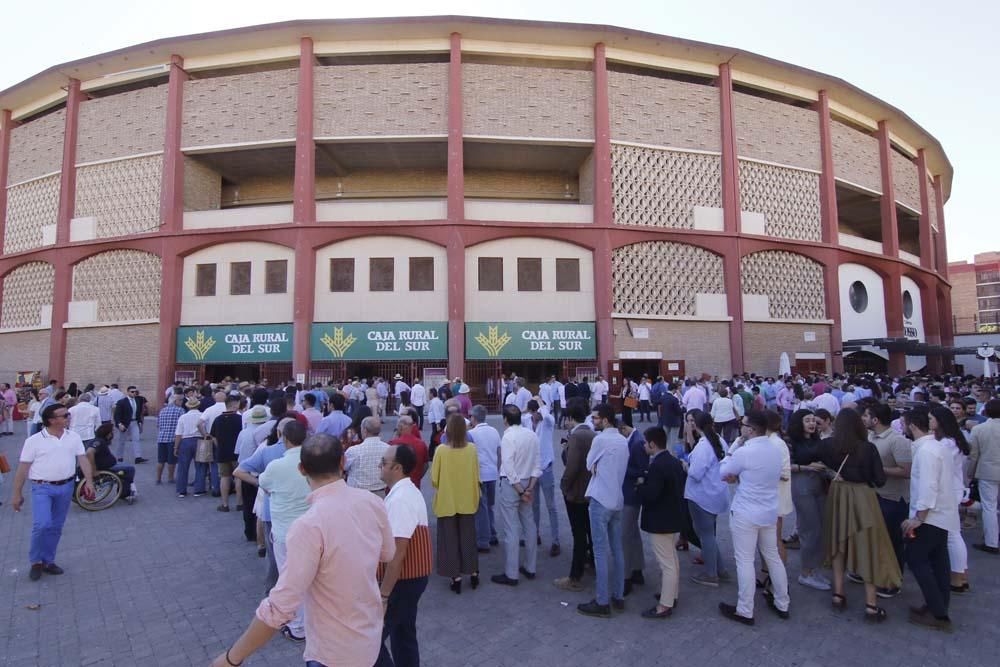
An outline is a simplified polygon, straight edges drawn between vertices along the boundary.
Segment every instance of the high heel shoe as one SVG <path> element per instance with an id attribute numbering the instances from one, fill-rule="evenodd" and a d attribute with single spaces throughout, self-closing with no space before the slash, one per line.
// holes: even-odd
<path id="1" fill-rule="evenodd" d="M 471 575 L 470 580 L 471 586 L 473 590 L 477 589 L 479 584 L 479 576 L 478 574 L 475 574 Z"/>
<path id="2" fill-rule="evenodd" d="M 457 594 L 461 594 L 461 586 L 462 582 L 461 579 L 451 581 L 450 587 L 453 592 Z"/>

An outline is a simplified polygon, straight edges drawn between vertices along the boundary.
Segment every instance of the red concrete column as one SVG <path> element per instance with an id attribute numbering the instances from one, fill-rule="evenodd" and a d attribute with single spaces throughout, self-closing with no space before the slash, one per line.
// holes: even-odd
<path id="1" fill-rule="evenodd" d="M 72 297 L 72 280 L 73 266 L 65 262 L 53 262 L 55 266 L 49 360 L 48 369 L 49 379 L 56 379 L 65 384 L 64 374 L 66 350 L 66 330 L 64 326 L 68 318 L 68 305 Z"/>
<path id="2" fill-rule="evenodd" d="M 456 224 L 464 221 L 464 150 L 463 146 L 464 120 L 462 81 L 461 35 L 453 32 L 450 37 L 450 51 L 448 89 L 448 136 L 447 215 L 449 223 Z"/>
<path id="3" fill-rule="evenodd" d="M 720 104 L 722 159 L 722 195 L 724 214 L 724 229 L 727 234 L 738 234 L 740 230 L 740 190 L 734 116 L 732 94 L 732 80 L 730 64 L 724 63 L 719 66 L 718 86 L 720 91 Z"/>
<path id="4" fill-rule="evenodd" d="M 2 255 L 5 236 L 5 227 L 7 207 L 7 186 L 9 170 L 9 153 L 12 125 L 11 111 L 3 108 L 0 112 L 0 255 Z"/>
<path id="5" fill-rule="evenodd" d="M 919 176 L 919 192 L 921 212 L 919 220 L 920 266 L 929 270 L 933 267 L 933 258 L 935 251 L 930 223 L 930 199 L 926 173 L 926 157 L 924 149 L 918 149 L 916 164 Z"/>
<path id="6" fill-rule="evenodd" d="M 824 244 L 836 246 L 839 242 L 839 220 L 837 203 L 831 129 L 831 120 L 828 96 L 826 90 L 820 90 L 816 109 L 819 120 L 822 170 L 820 181 L 821 214 L 822 226 L 822 240 Z M 839 310 L 836 315 L 839 319 Z"/>
<path id="7" fill-rule="evenodd" d="M 605 45 L 599 42 L 594 48 L 593 72 L 594 76 L 594 147 L 593 151 L 594 167 L 594 225 L 602 227 L 610 227 L 614 222 L 613 205 L 609 107 L 607 66 Z"/>
<path id="8" fill-rule="evenodd" d="M 844 373 L 843 346 L 841 324 L 840 301 L 839 268 L 839 260 L 834 249 L 832 259 L 824 264 L 824 284 L 827 318 L 833 321 L 830 329 L 831 371 L 835 373 Z"/>
<path id="9" fill-rule="evenodd" d="M 300 41 L 300 58 L 298 86 L 296 143 L 296 151 L 293 194 L 293 221 L 299 224 L 310 224 L 316 222 L 315 181 L 314 99 L 314 64 L 313 41 L 308 37 L 303 37 Z M 310 309 L 309 318 L 313 317 Z"/>
<path id="10" fill-rule="evenodd" d="M 181 151 L 183 116 L 183 84 L 189 77 L 183 69 L 183 60 L 180 56 L 172 55 L 170 64 L 167 100 L 166 120 L 160 200 L 160 217 L 162 230 L 169 233 L 178 232 L 183 230 L 184 194 L 184 157 Z M 171 382 L 173 378 L 172 372 L 170 378 Z"/>
<path id="11" fill-rule="evenodd" d="M 940 174 L 934 177 L 933 185 L 935 194 L 935 204 L 937 208 L 937 217 L 939 232 L 939 238 L 941 246 L 940 260 L 938 269 L 938 273 L 947 280 L 948 278 L 948 264 L 947 245 L 946 228 L 944 214 L 944 203 L 942 182 Z"/>
<path id="12" fill-rule="evenodd" d="M 177 237 L 164 236 L 161 248 L 161 279 L 162 287 L 160 301 L 160 320 L 158 362 L 158 382 L 156 395 L 161 396 L 164 389 L 173 382 L 176 363 L 175 349 L 177 328 L 180 322 L 183 284 L 183 258 L 179 256 Z"/>
<path id="13" fill-rule="evenodd" d="M 450 232 L 447 244 L 448 307 L 448 369 L 449 377 L 464 377 L 465 333 L 465 245 L 461 230 L 457 227 L 453 227 Z"/>
<path id="14" fill-rule="evenodd" d="M 76 166 L 77 141 L 79 121 L 79 106 L 83 98 L 79 80 L 70 79 L 68 89 L 63 146 L 63 155 L 60 186 L 60 197 L 57 221 L 56 236 L 56 244 L 61 245 L 69 242 L 70 222 L 74 215 L 76 188 Z"/>
<path id="15" fill-rule="evenodd" d="M 743 325 L 741 274 L 740 268 L 741 262 L 741 252 L 738 238 L 733 240 L 723 257 L 724 281 L 726 292 L 728 314 L 731 318 L 729 330 L 729 343 L 732 373 L 737 374 L 747 371 L 761 372 L 765 369 L 745 369 L 743 338 Z"/>
<path id="16" fill-rule="evenodd" d="M 316 263 L 314 250 L 309 238 L 300 230 L 296 239 L 295 254 L 295 276 L 293 306 L 293 374 L 306 374 L 307 380 L 311 364 L 311 326 L 314 316 Z"/>
<path id="17" fill-rule="evenodd" d="M 882 184 L 881 211 L 883 254 L 894 259 L 899 259 L 899 241 L 891 157 L 892 150 L 889 137 L 888 123 L 883 120 L 878 123 L 877 137 L 879 145 L 881 178 Z"/>
<path id="18" fill-rule="evenodd" d="M 893 263 L 888 275 L 883 278 L 885 297 L 885 313 L 887 329 L 887 336 L 891 338 L 904 338 L 901 275 L 901 270 L 898 264 Z M 905 354 L 901 352 L 890 352 L 888 372 L 892 375 L 902 375 L 906 373 Z"/>
<path id="19" fill-rule="evenodd" d="M 932 345 L 941 345 L 941 323 L 939 319 L 939 307 L 937 291 L 935 287 L 921 288 L 922 317 L 924 326 L 926 342 Z M 942 372 L 942 354 L 927 354 L 927 366 L 929 373 L 938 374 Z"/>
<path id="20" fill-rule="evenodd" d="M 611 239 L 609 229 L 598 232 L 598 242 L 593 249 L 595 310 L 598 361 L 601 374 L 607 373 L 608 364 L 614 357 L 614 342 L 613 321 L 611 315 L 613 311 L 613 292 L 612 283 L 613 277 Z"/>

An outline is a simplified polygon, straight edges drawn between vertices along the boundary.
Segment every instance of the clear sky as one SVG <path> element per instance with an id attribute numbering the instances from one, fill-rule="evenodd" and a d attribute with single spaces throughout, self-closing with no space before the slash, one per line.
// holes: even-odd
<path id="1" fill-rule="evenodd" d="M 949 260 L 969 260 L 976 251 L 1000 250 L 1000 223 L 990 203 L 997 191 L 990 175 L 990 156 L 1000 153 L 999 133 L 988 128 L 997 121 L 1000 96 L 996 66 L 1000 3 L 990 0 L 953 0 L 933 3 L 908 0 L 841 0 L 832 3 L 813 0 L 719 0 L 701 3 L 688 0 L 506 0 L 502 2 L 369 0 L 344 7 L 345 3 L 293 0 L 272 3 L 224 0 L 173 0 L 153 3 L 130 0 L 44 0 L 38 4 L 14 3 L 5 10 L 0 43 L 0 90 L 55 64 L 154 39 L 290 19 L 454 14 L 609 24 L 740 48 L 843 78 L 904 111 L 942 142 L 955 170 L 953 193 L 945 207 Z"/>

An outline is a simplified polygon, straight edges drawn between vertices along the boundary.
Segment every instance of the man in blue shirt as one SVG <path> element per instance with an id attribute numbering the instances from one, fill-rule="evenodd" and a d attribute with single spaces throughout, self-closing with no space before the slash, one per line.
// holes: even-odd
<path id="1" fill-rule="evenodd" d="M 331 397 L 330 401 L 332 409 L 329 415 L 321 420 L 317 429 L 317 433 L 325 433 L 337 439 L 341 438 L 341 434 L 350 426 L 352 420 L 344 412 L 345 402 L 344 395 L 337 393 Z"/>

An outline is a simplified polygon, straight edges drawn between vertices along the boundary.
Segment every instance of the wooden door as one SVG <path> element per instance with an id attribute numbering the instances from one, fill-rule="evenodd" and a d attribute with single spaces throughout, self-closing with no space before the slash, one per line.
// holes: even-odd
<path id="1" fill-rule="evenodd" d="M 682 382 L 686 376 L 684 360 L 660 360 L 659 365 L 659 374 L 664 377 L 666 383 L 675 382 Z"/>

